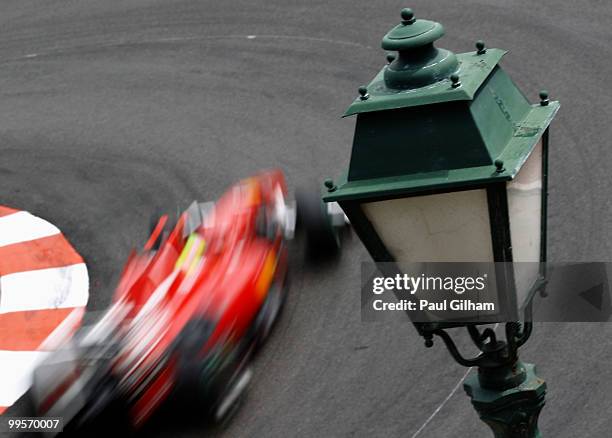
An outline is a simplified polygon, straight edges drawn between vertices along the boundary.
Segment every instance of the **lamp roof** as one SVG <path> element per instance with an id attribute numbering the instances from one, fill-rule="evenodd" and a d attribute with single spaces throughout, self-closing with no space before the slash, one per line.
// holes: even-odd
<path id="1" fill-rule="evenodd" d="M 513 179 L 517 174 L 559 109 L 559 102 L 549 102 L 547 93 L 540 93 L 540 103 L 533 106 L 498 64 L 507 51 L 487 47 L 480 41 L 476 43 L 476 51 L 456 55 L 432 44 L 445 33 L 441 25 L 432 21 L 415 19 L 411 10 L 402 10 L 402 22 L 385 35 L 382 45 L 385 49 L 399 51 L 368 85 L 359 88 L 359 96 L 346 111 L 345 116 L 358 115 L 349 169 L 323 199 L 330 201 L 380 198 L 434 190 L 453 190 Z"/>

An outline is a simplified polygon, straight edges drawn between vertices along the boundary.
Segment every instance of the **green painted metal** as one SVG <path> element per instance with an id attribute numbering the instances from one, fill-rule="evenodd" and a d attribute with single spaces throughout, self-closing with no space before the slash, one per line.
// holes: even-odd
<path id="1" fill-rule="evenodd" d="M 407 8 L 401 11 L 402 18 L 402 22 L 389 31 L 384 37 L 382 43 L 383 50 L 402 50 L 415 49 L 434 42 L 444 35 L 444 27 L 439 23 L 421 19 L 415 19 L 411 9 Z"/>
<path id="2" fill-rule="evenodd" d="M 540 260 L 542 261 L 542 276 L 546 278 L 547 245 L 548 237 L 547 238 L 548 209 L 548 165 L 549 143 L 550 133 L 548 128 L 543 135 L 542 166 L 543 185 L 542 190 L 542 202 L 541 207 L 542 211 L 541 228 L 541 240 L 540 244 L 541 252 Z"/>
<path id="3" fill-rule="evenodd" d="M 413 89 L 400 89 L 387 87 L 384 78 L 385 72 L 390 68 L 387 64 L 366 87 L 369 97 L 365 101 L 358 96 L 344 114 L 345 117 L 362 113 L 412 107 L 428 105 L 453 101 L 461 101 L 472 100 L 481 86 L 507 52 L 499 49 L 488 49 L 485 54 L 478 55 L 476 51 L 457 55 L 459 77 L 462 85 L 454 88 L 450 79 L 450 75 L 443 78 L 439 81 L 424 87 Z"/>
<path id="4" fill-rule="evenodd" d="M 492 429 L 496 438 L 520 437 L 525 438 L 541 438 L 538 428 L 538 418 L 545 403 L 546 383 L 536 375 L 535 365 L 529 364 L 523 364 L 519 362 L 515 366 L 521 368 L 525 375 L 521 383 L 503 390 L 495 389 L 488 389 L 483 387 L 478 374 L 474 372 L 465 380 L 464 387 L 481 419 Z"/>
<path id="5" fill-rule="evenodd" d="M 383 71 L 384 83 L 388 89 L 408 90 L 418 88 L 435 83 L 447 78 L 458 70 L 458 63 L 457 58 L 451 51 L 435 48 L 433 43 L 445 34 L 442 24 L 427 20 L 415 19 L 411 10 L 407 8 L 402 11 L 402 22 L 385 35 L 382 41 L 382 49 L 397 51 L 398 55 Z M 360 101 L 366 101 L 366 98 L 360 98 Z"/>
<path id="6" fill-rule="evenodd" d="M 426 80 L 419 70 L 437 71 L 441 49 L 434 48 L 433 43 L 445 32 L 440 24 L 426 20 L 416 20 L 411 10 L 403 10 L 401 24 L 393 28 L 383 39 L 383 47 L 397 49 L 400 55 L 389 65 L 384 67 L 367 87 L 360 89 L 360 95 L 344 115 L 358 115 L 349 168 L 345 174 L 324 197 L 324 201 L 371 200 L 410 195 L 434 191 L 476 187 L 513 179 L 551 122 L 559 108 L 559 102 L 532 105 L 498 64 L 506 51 L 488 48 L 478 41 L 476 51 L 457 55 L 458 70 L 449 76 L 439 77 L 435 73 L 427 79 L 434 82 L 413 89 L 414 84 Z M 388 72 L 397 68 L 398 61 L 402 66 L 403 80 L 399 75 L 389 81 Z"/>
<path id="7" fill-rule="evenodd" d="M 472 100 L 460 102 L 450 101 L 438 104 L 361 113 L 358 115 L 349 170 L 336 184 L 337 190 L 324 196 L 325 201 L 362 200 L 399 196 L 434 190 L 476 186 L 510 180 L 514 178 L 553 119 L 559 108 L 559 102 L 551 102 L 546 105 L 531 105 L 501 68 L 495 67 L 492 73 L 477 91 Z M 504 171 L 499 172 L 495 161 L 502 161 Z"/>
<path id="8" fill-rule="evenodd" d="M 420 150 L 425 156 L 420 157 L 412 152 L 416 150 L 412 143 L 408 140 L 402 144 L 388 143 L 382 138 L 378 146 L 371 144 L 365 145 L 364 150 L 357 150 L 362 144 L 355 143 L 349 171 L 338 179 L 335 190 L 324 195 L 325 202 L 348 200 L 361 200 L 365 202 L 376 199 L 401 196 L 436 190 L 448 190 L 480 186 L 513 179 L 528 157 L 537 142 L 551 122 L 559 107 L 556 101 L 547 106 L 532 106 L 526 117 L 516 124 L 511 135 L 504 144 L 494 144 L 479 143 L 476 136 L 469 137 L 475 149 L 480 147 L 481 155 L 474 152 L 469 156 L 462 156 L 461 142 L 442 126 L 437 128 L 439 135 L 447 137 L 447 143 L 441 144 L 437 154 L 428 155 L 433 146 L 422 145 Z M 435 165 L 442 161 L 435 161 L 446 149 L 455 162 L 446 163 L 447 169 L 435 169 Z M 423 172 L 416 171 L 415 157 L 419 157 L 419 164 L 427 164 L 431 170 Z M 464 163 L 471 156 L 476 164 L 469 167 L 455 167 L 457 163 Z M 505 170 L 498 173 L 494 161 L 501 160 Z M 385 177 L 385 172 L 392 170 L 392 175 Z M 398 138 L 403 131 L 394 133 Z M 382 153 L 377 160 L 377 151 Z M 464 139 L 468 133 L 461 133 Z M 405 168 L 408 172 L 402 173 Z"/>
<path id="9" fill-rule="evenodd" d="M 444 28 L 436 22 L 415 19 L 411 10 L 402 10 L 402 23 L 385 35 L 382 45 L 384 49 L 398 51 L 398 57 L 388 56 L 389 62 L 368 85 L 359 88 L 359 96 L 350 106 L 344 116 L 357 115 L 357 120 L 349 168 L 336 182 L 328 180 L 323 198 L 326 202 L 338 201 L 374 260 L 392 262 L 393 258 L 361 208 L 362 203 L 393 198 L 480 188 L 487 189 L 492 224 L 499 233 L 491 235 L 493 248 L 506 252 L 495 255 L 496 260 L 512 260 L 505 183 L 515 178 L 539 140 L 543 139 L 543 183 L 541 239 L 542 260 L 546 260 L 546 212 L 548 128 L 559 109 L 559 102 L 550 102 L 546 92 L 540 92 L 540 104 L 531 104 L 500 66 L 499 62 L 506 52 L 499 49 L 487 49 L 481 40 L 476 43 L 476 51 L 457 55 L 434 47 L 434 42 L 444 34 Z M 505 323 L 506 341 L 499 341 L 491 327 L 480 331 L 475 324 L 451 324 L 441 321 L 427 324 L 414 323 L 428 347 L 432 347 L 434 334 L 441 338 L 456 361 L 462 365 L 479 368 L 465 382 L 464 387 L 481 419 L 489 425 L 497 438 L 515 437 L 540 438 L 536 422 L 545 401 L 546 383 L 535 375 L 535 367 L 518 361 L 518 348 L 526 342 L 532 332 L 532 324 Z M 463 357 L 445 328 L 466 326 L 481 354 L 471 359 Z M 545 282 L 537 280 L 534 291 L 542 289 Z"/>

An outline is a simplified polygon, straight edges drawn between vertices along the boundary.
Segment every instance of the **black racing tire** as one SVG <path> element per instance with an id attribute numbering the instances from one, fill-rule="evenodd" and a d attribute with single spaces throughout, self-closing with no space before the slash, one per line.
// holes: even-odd
<path id="1" fill-rule="evenodd" d="M 64 430 L 62 436 L 73 437 L 83 436 L 106 437 L 114 433 L 119 433 L 125 436 L 131 436 L 133 433 L 129 417 L 129 408 L 127 402 L 118 395 L 118 379 L 109 376 L 97 385 L 96 394 L 96 398 L 90 400 L 78 415 L 68 424 L 64 426 Z"/>
<path id="2" fill-rule="evenodd" d="M 218 399 L 208 412 L 207 416 L 208 423 L 217 427 L 222 426 L 228 422 L 235 414 L 238 410 L 246 395 L 249 384 L 252 377 L 252 368 L 247 364 L 238 367 L 237 372 L 229 379 L 222 391 L 220 391 Z"/>
<path id="3" fill-rule="evenodd" d="M 298 225 L 304 232 L 306 241 L 306 247 L 309 254 L 315 256 L 334 255 L 339 252 L 341 245 L 341 234 L 339 230 L 332 225 L 330 216 L 327 212 L 326 204 L 322 201 L 320 193 L 315 190 L 303 189 L 299 189 L 296 193 L 297 221 Z"/>
<path id="4" fill-rule="evenodd" d="M 289 287 L 289 276 L 286 272 L 284 279 L 276 279 L 270 287 L 270 290 L 255 319 L 252 325 L 251 330 L 254 347 L 254 353 L 259 352 L 269 337 L 279 319 L 285 304 Z"/>

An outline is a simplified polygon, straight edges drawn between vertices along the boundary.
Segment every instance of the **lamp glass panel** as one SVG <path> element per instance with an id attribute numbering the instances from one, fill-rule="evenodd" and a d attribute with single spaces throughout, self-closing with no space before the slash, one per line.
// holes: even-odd
<path id="1" fill-rule="evenodd" d="M 486 189 L 478 189 L 430 195 L 418 196 L 366 203 L 362 204 L 362 209 L 390 253 L 401 268 L 403 264 L 419 262 L 493 262 L 492 242 Z"/>
<path id="2" fill-rule="evenodd" d="M 533 150 L 515 178 L 507 184 L 507 191 L 510 231 L 512 246 L 513 262 L 519 262 L 514 265 L 518 305 L 523 305 L 539 274 L 539 263 L 541 259 L 542 192 L 542 139 Z"/>

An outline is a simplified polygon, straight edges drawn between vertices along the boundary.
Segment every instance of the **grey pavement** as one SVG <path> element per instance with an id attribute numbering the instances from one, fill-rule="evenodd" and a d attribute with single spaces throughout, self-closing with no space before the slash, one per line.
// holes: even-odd
<path id="1" fill-rule="evenodd" d="M 447 34 L 438 45 L 458 52 L 471 51 L 475 40 L 484 39 L 488 46 L 509 49 L 502 65 L 534 103 L 542 87 L 563 104 L 552 128 L 550 162 L 549 252 L 554 261 L 611 261 L 612 213 L 611 183 L 612 22 L 612 3 L 603 0 L 551 1 L 388 1 L 258 1 L 132 0 L 5 0 L 0 3 L 0 203 L 26 209 L 57 224 L 86 259 L 92 280 L 90 311 L 104 308 L 130 248 L 143 243 L 150 213 L 157 208 L 185 208 L 192 199 L 213 199 L 235 180 L 263 168 L 280 167 L 286 171 L 292 188 L 336 175 L 347 165 L 355 119 L 339 118 L 362 84 L 367 83 L 386 61 L 379 40 L 398 20 L 401 7 L 412 6 L 417 16 L 443 22 Z M 340 260 L 314 269 L 296 263 L 288 305 L 273 336 L 257 361 L 253 383 L 244 405 L 225 429 L 206 432 L 223 437 L 416 437 L 428 438 L 492 436 L 478 419 L 460 385 L 452 394 L 466 371 L 454 362 L 440 343 L 426 350 L 410 324 L 361 323 L 359 309 L 359 262 L 368 258 L 358 239 L 351 240 Z M 541 324 L 524 350 L 523 360 L 538 363 L 539 374 L 548 381 L 549 391 L 540 422 L 544 437 L 608 437 L 612 428 L 612 324 Z M 203 432 L 175 418 L 170 426 L 148 429 L 153 436 L 201 436 Z M 20 413 L 21 402 L 11 410 Z"/>

